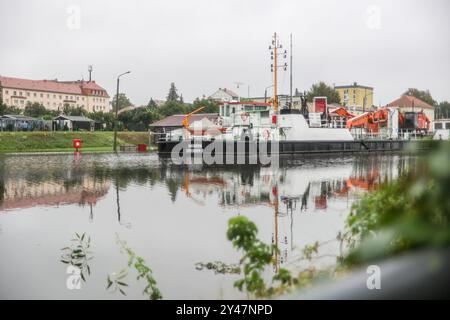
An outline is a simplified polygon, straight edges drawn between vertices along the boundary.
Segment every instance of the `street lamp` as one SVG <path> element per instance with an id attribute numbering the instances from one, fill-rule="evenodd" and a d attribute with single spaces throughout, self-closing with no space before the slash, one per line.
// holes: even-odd
<path id="1" fill-rule="evenodd" d="M 114 152 L 117 152 L 117 134 L 118 118 L 119 100 L 119 85 L 120 77 L 126 74 L 128 74 L 131 72 L 129 71 L 126 72 L 121 74 L 117 77 L 117 84 L 116 103 L 115 117 L 114 128 L 114 141 L 113 148 Z"/>
<path id="2" fill-rule="evenodd" d="M 275 85 L 272 85 L 265 88 L 264 102 L 267 102 L 267 90 Z"/>

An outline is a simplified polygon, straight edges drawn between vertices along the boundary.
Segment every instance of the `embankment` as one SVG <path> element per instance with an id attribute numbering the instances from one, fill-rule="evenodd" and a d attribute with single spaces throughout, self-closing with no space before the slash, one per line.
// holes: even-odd
<path id="1" fill-rule="evenodd" d="M 25 152 L 39 152 L 62 151 L 73 151 L 72 140 L 76 138 L 82 139 L 83 143 L 82 151 L 113 151 L 114 132 L 98 132 L 0 132 L 0 153 Z M 131 144 L 149 143 L 149 136 L 147 132 L 118 132 L 118 145 Z"/>

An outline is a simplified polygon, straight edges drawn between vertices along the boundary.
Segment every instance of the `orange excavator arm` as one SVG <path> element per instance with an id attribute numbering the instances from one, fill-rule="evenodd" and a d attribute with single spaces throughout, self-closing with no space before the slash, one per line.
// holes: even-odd
<path id="1" fill-rule="evenodd" d="M 347 129 L 351 129 L 353 127 L 363 127 L 367 125 L 368 123 L 372 123 L 373 121 L 372 115 L 371 112 L 367 112 L 360 115 L 354 117 L 347 120 L 346 127 Z"/>
<path id="2" fill-rule="evenodd" d="M 189 128 L 189 120 L 192 115 L 204 109 L 206 107 L 202 106 L 204 107 L 200 107 L 186 115 L 182 122 L 182 124 L 186 130 L 187 129 Z"/>

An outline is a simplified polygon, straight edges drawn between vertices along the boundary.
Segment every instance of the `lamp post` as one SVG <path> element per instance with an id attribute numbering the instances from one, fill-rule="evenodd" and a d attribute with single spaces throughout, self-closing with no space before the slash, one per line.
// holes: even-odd
<path id="1" fill-rule="evenodd" d="M 267 90 L 275 85 L 271 85 L 267 87 L 266 86 L 265 91 L 264 102 L 267 102 Z"/>
<path id="2" fill-rule="evenodd" d="M 117 77 L 117 84 L 116 103 L 115 115 L 114 128 L 114 141 L 113 148 L 114 152 L 117 152 L 117 131 L 118 121 L 119 95 L 119 87 L 120 77 L 126 74 L 128 74 L 131 72 L 129 71 L 126 72 L 121 74 Z"/>

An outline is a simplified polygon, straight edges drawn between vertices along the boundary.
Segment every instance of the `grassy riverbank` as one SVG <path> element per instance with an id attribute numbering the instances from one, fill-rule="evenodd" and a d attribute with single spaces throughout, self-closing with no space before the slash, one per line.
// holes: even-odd
<path id="1" fill-rule="evenodd" d="M 113 132 L 0 132 L 0 153 L 25 152 L 38 152 L 61 151 L 73 151 L 72 140 L 78 138 L 83 140 L 83 146 L 82 150 L 87 151 L 112 151 L 114 135 Z M 147 132 L 118 132 L 118 145 L 129 144 L 149 143 L 149 137 Z"/>

